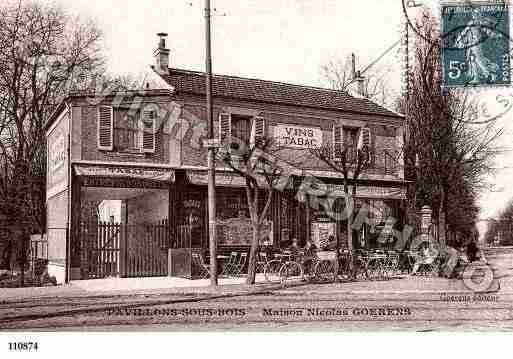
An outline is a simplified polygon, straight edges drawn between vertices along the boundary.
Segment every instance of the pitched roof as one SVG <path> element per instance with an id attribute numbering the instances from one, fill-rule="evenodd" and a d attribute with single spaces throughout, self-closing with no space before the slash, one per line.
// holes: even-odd
<path id="1" fill-rule="evenodd" d="M 214 74 L 212 80 L 213 96 L 259 101 L 271 103 L 311 107 L 330 110 L 396 117 L 401 119 L 403 116 L 386 109 L 367 99 L 354 97 L 344 92 L 327 89 L 256 79 Z M 205 95 L 205 76 L 203 72 L 199 72 L 187 70 L 170 68 L 168 74 L 163 76 L 167 83 L 174 87 L 177 92 L 189 93 L 199 95 Z"/>

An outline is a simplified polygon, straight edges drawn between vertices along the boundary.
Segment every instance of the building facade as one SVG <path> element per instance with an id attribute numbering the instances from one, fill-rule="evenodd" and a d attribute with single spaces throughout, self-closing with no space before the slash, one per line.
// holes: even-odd
<path id="1" fill-rule="evenodd" d="M 207 150 L 202 144 L 206 137 L 205 76 L 199 72 L 169 68 L 169 52 L 163 35 L 155 53 L 156 63 L 144 89 L 139 91 L 83 92 L 72 94 L 61 104 L 47 125 L 48 175 L 47 186 L 47 213 L 50 271 L 62 281 L 111 276 L 136 276 L 181 275 L 181 269 L 169 264 L 169 248 L 208 249 L 207 176 Z M 375 240 L 388 217 L 396 218 L 395 227 L 403 225 L 402 202 L 406 194 L 402 153 L 404 118 L 365 99 L 337 91 L 233 76 L 213 75 L 215 136 L 221 140 L 230 135 L 250 142 L 258 136 L 272 137 L 279 144 L 281 160 L 294 166 L 285 186 L 275 193 L 263 233 L 262 242 L 284 248 L 295 237 L 303 244 L 309 237 L 322 247 L 328 238 L 339 238 L 346 244 L 346 224 L 335 219 L 328 208 L 311 198 L 336 197 L 333 206 L 344 206 L 342 174 L 332 171 L 308 150 L 316 146 L 346 146 L 350 152 L 362 138 L 370 150 L 369 165 L 357 180 L 357 201 L 371 208 L 370 220 L 356 233 L 354 246 L 367 247 L 387 245 Z M 243 179 L 218 161 L 216 171 L 218 249 L 222 251 L 249 249 L 251 228 Z"/>

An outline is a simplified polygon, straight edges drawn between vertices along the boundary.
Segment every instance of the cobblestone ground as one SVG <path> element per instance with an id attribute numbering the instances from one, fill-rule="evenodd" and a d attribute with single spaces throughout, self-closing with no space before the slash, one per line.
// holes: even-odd
<path id="1" fill-rule="evenodd" d="M 496 281 L 493 291 L 477 295 L 468 289 L 461 280 L 448 280 L 440 278 L 414 277 L 403 277 L 385 281 L 326 284 L 313 284 L 258 291 L 248 295 L 239 293 L 201 296 L 169 295 L 153 296 L 123 296 L 95 298 L 51 298 L 0 303 L 0 328 L 4 330 L 92 330 L 96 331 L 109 330 L 240 330 L 408 330 L 426 331 L 447 330 L 513 330 L 513 248 L 487 249 L 487 257 L 495 271 Z"/>

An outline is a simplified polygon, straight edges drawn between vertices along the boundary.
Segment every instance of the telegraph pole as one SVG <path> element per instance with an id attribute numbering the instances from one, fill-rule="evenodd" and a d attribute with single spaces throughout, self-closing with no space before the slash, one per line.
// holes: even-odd
<path id="1" fill-rule="evenodd" d="M 208 126 L 208 215 L 209 239 L 210 265 L 210 270 L 211 286 L 218 286 L 217 269 L 217 251 L 216 228 L 216 204 L 215 181 L 215 158 L 213 113 L 212 92 L 212 70 L 211 47 L 211 13 L 210 0 L 205 0 L 205 29 L 206 51 L 206 99 Z"/>

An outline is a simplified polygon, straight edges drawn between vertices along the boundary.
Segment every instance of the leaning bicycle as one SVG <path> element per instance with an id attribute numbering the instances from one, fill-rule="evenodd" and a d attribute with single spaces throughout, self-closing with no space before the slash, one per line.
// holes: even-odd
<path id="1" fill-rule="evenodd" d="M 274 283 L 278 283 L 282 281 L 281 274 L 282 267 L 287 263 L 292 262 L 292 254 L 288 253 L 281 253 L 279 254 L 275 254 L 275 258 L 267 262 L 264 266 L 264 276 L 267 282 Z"/>

